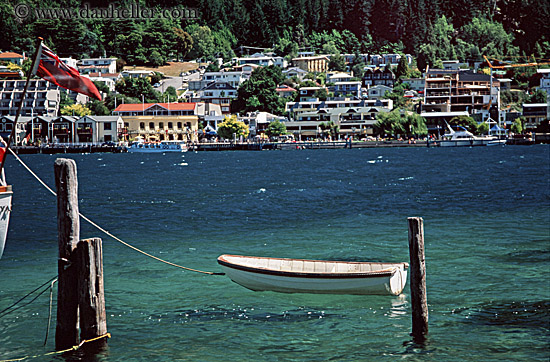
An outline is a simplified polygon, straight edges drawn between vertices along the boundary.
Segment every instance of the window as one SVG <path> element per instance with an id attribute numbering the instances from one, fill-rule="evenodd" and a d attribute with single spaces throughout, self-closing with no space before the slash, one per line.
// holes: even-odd
<path id="1" fill-rule="evenodd" d="M 173 123 L 172 122 L 168 122 L 168 129 L 173 129 Z"/>
<path id="2" fill-rule="evenodd" d="M 105 131 L 109 131 L 112 130 L 112 123 L 110 122 L 104 122 L 104 124 L 103 128 Z"/>
<path id="3" fill-rule="evenodd" d="M 159 128 L 162 129 L 164 129 L 164 123 L 162 122 L 159 123 Z"/>
<path id="4" fill-rule="evenodd" d="M 182 129 L 182 122 L 177 122 L 177 127 L 178 129 Z"/>
<path id="5" fill-rule="evenodd" d="M 139 128 L 141 129 L 139 130 L 144 130 L 145 128 L 145 123 L 144 122 L 140 122 Z"/>
<path id="6" fill-rule="evenodd" d="M 149 122 L 149 129 L 152 130 L 155 128 L 154 123 L 155 122 Z"/>

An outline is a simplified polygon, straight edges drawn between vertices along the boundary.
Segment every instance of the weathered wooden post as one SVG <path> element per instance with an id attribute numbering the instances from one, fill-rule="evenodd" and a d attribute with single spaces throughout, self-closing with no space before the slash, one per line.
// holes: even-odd
<path id="1" fill-rule="evenodd" d="M 78 287 L 80 320 L 81 340 L 87 340 L 107 334 L 107 327 L 105 306 L 103 276 L 102 241 L 99 237 L 90 239 L 81 240 L 76 250 L 78 258 L 79 268 L 79 272 Z M 106 337 L 94 342 L 93 347 L 101 348 L 106 345 Z"/>
<path id="2" fill-rule="evenodd" d="M 56 340 L 56 350 L 64 350 L 80 344 L 78 333 L 80 327 L 82 341 L 96 338 L 107 334 L 106 316 L 104 295 L 103 276 L 102 242 L 100 238 L 96 238 L 79 241 L 80 229 L 78 203 L 78 186 L 75 160 L 65 159 L 57 159 L 54 165 L 58 203 L 58 239 L 59 249 L 58 272 L 58 290 Z M 102 338 L 95 341 L 92 346 L 101 348 L 106 345 L 106 338 Z"/>
<path id="3" fill-rule="evenodd" d="M 63 350 L 78 344 L 78 304 L 76 262 L 74 251 L 79 240 L 80 232 L 78 201 L 78 186 L 75 161 L 68 159 L 56 159 L 54 166 L 58 208 L 58 245 L 59 249 L 58 270 L 58 294 L 56 334 L 56 350 Z"/>
<path id="4" fill-rule="evenodd" d="M 412 335 L 415 342 L 423 342 L 428 332 L 428 311 L 426 291 L 426 270 L 425 263 L 424 240 L 423 219 L 419 217 L 408 217 L 408 231 L 410 262 L 410 285 L 411 295 L 412 317 Z"/>

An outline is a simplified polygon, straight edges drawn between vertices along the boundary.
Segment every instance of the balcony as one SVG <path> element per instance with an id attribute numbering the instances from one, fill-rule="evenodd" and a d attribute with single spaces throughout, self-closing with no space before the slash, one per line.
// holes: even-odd
<path id="1" fill-rule="evenodd" d="M 58 129 L 53 129 L 53 135 L 68 135 L 69 133 L 69 129 L 67 128 L 60 128 Z"/>
<path id="2" fill-rule="evenodd" d="M 93 131 L 91 127 L 86 127 L 82 128 L 77 128 L 77 130 L 76 131 L 78 135 L 91 135 Z"/>

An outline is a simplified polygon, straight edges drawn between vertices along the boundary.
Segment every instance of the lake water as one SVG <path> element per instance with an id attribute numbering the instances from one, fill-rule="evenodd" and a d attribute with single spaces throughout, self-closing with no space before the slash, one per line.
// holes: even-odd
<path id="1" fill-rule="evenodd" d="M 417 361 L 548 361 L 550 357 L 550 186 L 550 149 L 549 145 L 466 148 L 371 149 L 215 152 L 176 154 L 98 154 L 72 155 L 78 166 L 80 211 L 118 237 L 156 256 L 190 268 L 219 272 L 216 258 L 223 253 L 300 258 L 408 262 L 407 216 L 420 216 L 424 218 L 429 316 L 429 339 L 423 347 L 411 342 L 410 283 L 402 296 L 332 296 L 251 292 L 222 276 L 202 275 L 171 267 L 138 254 L 82 222 L 81 238 L 102 236 L 103 242 L 108 331 L 113 334 L 107 350 L 95 358 L 99 361 Z M 12 219 L 4 255 L 0 262 L 0 311 L 57 274 L 57 239 L 56 198 L 45 191 L 11 156 L 6 171 L 14 192 Z M 0 319 L 0 360 L 47 353 L 54 350 L 55 319 L 50 329 L 50 337 L 43 347 L 48 318 L 49 292 L 32 303 Z M 54 184 L 53 164 L 58 155 L 24 155 L 23 160 L 50 185 Z M 59 357 L 42 357 L 37 360 L 63 360 Z"/>

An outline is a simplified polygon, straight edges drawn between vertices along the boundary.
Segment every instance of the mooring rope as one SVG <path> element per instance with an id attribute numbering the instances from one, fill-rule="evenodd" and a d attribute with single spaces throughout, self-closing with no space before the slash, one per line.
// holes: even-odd
<path id="1" fill-rule="evenodd" d="M 122 240 L 100 226 L 79 212 L 79 216 L 93 226 L 105 234 L 110 237 L 129 248 L 144 255 L 161 262 L 166 264 L 172 266 L 189 271 L 210 275 L 225 275 L 225 273 L 220 273 L 204 271 L 190 268 L 173 263 L 157 257 L 146 252 Z M 51 193 L 55 196 L 58 194 L 55 192 L 30 169 L 18 156 L 12 149 L 8 149 L 11 153 L 27 170 L 34 177 Z"/>
<path id="2" fill-rule="evenodd" d="M 51 322 L 53 301 L 53 289 L 54 285 L 57 281 L 57 279 L 56 279 L 50 283 L 50 292 L 49 309 L 48 324 L 47 322 L 46 334 L 44 342 L 44 345 L 45 347 L 48 339 Z"/>
<path id="3" fill-rule="evenodd" d="M 110 333 L 106 333 L 106 334 L 87 340 L 83 340 L 79 345 L 72 346 L 72 347 L 64 350 L 49 352 L 44 354 L 38 355 L 27 356 L 19 358 L 13 359 L 4 360 L 0 360 L 0 362 L 12 362 L 26 360 L 24 359 L 36 358 L 53 355 L 60 354 L 72 351 L 75 351 L 82 347 L 85 343 L 88 343 L 96 341 L 105 338 L 111 338 L 111 334 Z"/>
<path id="4" fill-rule="evenodd" d="M 24 305 L 20 306 L 16 308 L 12 309 L 14 307 L 20 303 L 29 296 L 43 287 L 48 284 L 49 284 L 56 279 L 57 279 L 57 275 L 50 279 L 21 298 L 15 302 L 11 305 L 1 311 L 0 312 L 0 318 L 1 318 L 21 308 L 30 304 L 36 300 L 37 298 L 48 290 L 48 288 L 46 288 L 42 291 L 35 297 L 29 302 Z"/>

